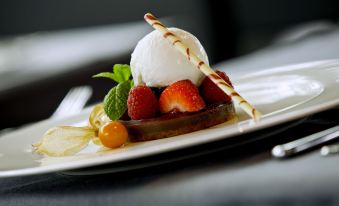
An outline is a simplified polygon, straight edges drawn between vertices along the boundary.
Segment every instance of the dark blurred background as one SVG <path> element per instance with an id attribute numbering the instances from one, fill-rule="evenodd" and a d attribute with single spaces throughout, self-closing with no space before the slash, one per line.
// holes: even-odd
<path id="1" fill-rule="evenodd" d="M 274 44 L 283 44 L 305 36 L 317 34 L 336 29 L 339 15 L 339 0 L 333 0 L 277 0 L 273 1 L 267 0 L 250 1 L 242 0 L 217 1 L 197 0 L 148 1 L 114 0 L 75 0 L 71 1 L 61 0 L 56 1 L 32 0 L 5 0 L 0 3 L 0 103 L 2 119 L 0 128 L 15 127 L 26 123 L 38 121 L 49 117 L 57 107 L 70 88 L 80 85 L 90 85 L 95 90 L 88 104 L 99 103 L 113 84 L 110 80 L 91 79 L 92 75 L 101 71 L 109 71 L 114 63 L 129 63 L 130 55 L 138 40 L 152 30 L 143 20 L 143 15 L 147 12 L 151 12 L 165 21 L 167 25 L 181 28 L 190 31 L 202 42 L 209 56 L 212 65 L 250 54 Z"/>

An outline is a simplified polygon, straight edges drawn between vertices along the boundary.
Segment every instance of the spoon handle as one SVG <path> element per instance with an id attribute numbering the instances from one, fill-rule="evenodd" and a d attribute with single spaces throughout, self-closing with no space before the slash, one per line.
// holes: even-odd
<path id="1" fill-rule="evenodd" d="M 272 150 L 271 152 L 274 157 L 281 158 L 288 157 L 296 154 L 306 150 L 320 145 L 327 142 L 335 139 L 339 137 L 339 126 L 336 126 L 329 129 L 319 132 L 291 142 L 284 144 L 275 146 Z"/>

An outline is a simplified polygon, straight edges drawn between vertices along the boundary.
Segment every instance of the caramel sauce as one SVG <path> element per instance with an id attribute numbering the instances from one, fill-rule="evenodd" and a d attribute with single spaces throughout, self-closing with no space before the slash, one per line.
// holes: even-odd
<path id="1" fill-rule="evenodd" d="M 196 112 L 174 113 L 168 113 L 152 119 L 137 120 L 121 121 L 126 127 L 129 133 L 130 142 L 136 142 L 145 141 L 164 138 L 188 133 L 208 128 L 228 121 L 236 116 L 234 107 L 232 102 L 223 104 L 211 105 L 200 111 Z"/>

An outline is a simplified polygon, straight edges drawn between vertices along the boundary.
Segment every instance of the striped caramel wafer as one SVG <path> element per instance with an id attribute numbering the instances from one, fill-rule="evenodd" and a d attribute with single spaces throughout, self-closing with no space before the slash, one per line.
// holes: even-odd
<path id="1" fill-rule="evenodd" d="M 158 19 L 148 12 L 144 17 L 145 19 L 153 28 L 161 33 L 165 39 L 169 40 L 174 47 L 179 50 L 181 54 L 185 55 L 188 60 L 194 65 L 210 79 L 223 91 L 229 96 L 231 97 L 235 104 L 237 104 L 251 117 L 256 120 L 261 117 L 261 113 L 257 110 L 249 103 L 238 93 L 228 84 L 212 69 L 203 61 L 198 57 L 194 53 L 190 48 L 183 44 L 182 40 L 173 33 L 168 30 Z"/>

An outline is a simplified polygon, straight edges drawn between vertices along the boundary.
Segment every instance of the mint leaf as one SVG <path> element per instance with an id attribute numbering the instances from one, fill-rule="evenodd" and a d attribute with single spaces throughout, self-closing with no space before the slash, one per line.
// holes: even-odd
<path id="1" fill-rule="evenodd" d="M 114 74 L 109 72 L 104 72 L 97 74 L 91 77 L 97 78 L 99 77 L 108 78 L 114 80 L 116 80 L 114 78 Z"/>
<path id="2" fill-rule="evenodd" d="M 134 86 L 134 81 L 132 80 L 130 80 L 130 87 L 133 88 Z"/>
<path id="3" fill-rule="evenodd" d="M 131 88 L 131 81 L 129 80 L 118 84 L 118 85 L 112 88 L 105 97 L 104 100 L 104 108 L 105 112 L 107 115 L 111 120 L 115 120 L 120 119 L 122 115 L 126 112 L 127 108 L 127 102 L 128 94 Z"/>
<path id="4" fill-rule="evenodd" d="M 131 69 L 129 65 L 123 64 L 115 64 L 113 67 L 113 72 L 103 72 L 93 76 L 94 78 L 98 77 L 102 77 L 111 79 L 117 82 L 119 84 L 112 88 L 104 98 L 104 110 L 107 115 L 111 120 L 115 120 L 120 119 L 122 115 L 126 112 L 127 108 L 127 102 L 128 94 L 130 90 L 134 85 L 133 80 L 130 80 L 131 74 Z"/>
<path id="5" fill-rule="evenodd" d="M 115 64 L 113 67 L 113 78 L 116 82 L 121 83 L 126 81 L 129 80 L 129 79 L 131 75 L 131 70 L 129 65 L 125 64 Z"/>

